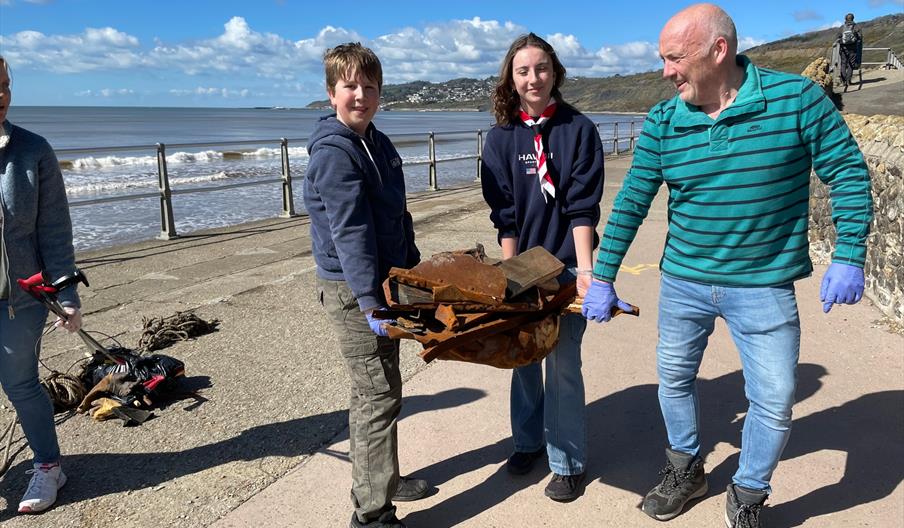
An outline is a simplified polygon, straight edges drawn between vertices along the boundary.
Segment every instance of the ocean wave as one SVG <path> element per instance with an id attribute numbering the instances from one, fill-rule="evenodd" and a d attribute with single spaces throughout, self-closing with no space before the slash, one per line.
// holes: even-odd
<path id="1" fill-rule="evenodd" d="M 228 151 L 208 150 L 200 152 L 174 152 L 166 156 L 167 164 L 199 163 L 235 159 L 273 158 L 281 155 L 280 148 L 261 148 L 247 151 Z M 60 165 L 63 169 L 76 171 L 91 169 L 101 169 L 128 166 L 154 166 L 157 162 L 156 156 L 89 156 L 70 160 L 61 160 Z M 288 149 L 290 159 L 295 160 L 309 157 L 305 147 L 292 147 Z"/>
<path id="2" fill-rule="evenodd" d="M 261 148 L 251 151 L 237 153 L 244 158 L 265 158 L 278 157 L 281 155 L 280 148 Z M 305 146 L 300 147 L 288 147 L 289 160 L 309 157 Z"/>
<path id="3" fill-rule="evenodd" d="M 78 183 L 66 186 L 67 196 L 72 197 L 88 195 L 107 194 L 119 191 L 137 189 L 147 189 L 156 188 L 158 184 L 157 180 L 131 180 Z M 238 176 L 227 174 L 224 170 L 208 175 L 180 177 L 176 176 L 170 176 L 170 183 L 172 187 L 177 188 L 186 185 L 199 184 L 230 179 Z"/>

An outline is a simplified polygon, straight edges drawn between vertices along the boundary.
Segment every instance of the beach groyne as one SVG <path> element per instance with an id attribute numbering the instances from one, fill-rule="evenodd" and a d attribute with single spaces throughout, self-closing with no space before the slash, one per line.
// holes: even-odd
<path id="1" fill-rule="evenodd" d="M 874 217 L 868 242 L 866 266 L 866 295 L 888 316 L 899 323 L 904 323 L 904 116 L 863 115 L 847 114 L 845 118 L 866 159 L 870 171 L 874 209 Z M 830 259 L 834 247 L 835 231 L 832 223 L 828 187 L 813 174 L 812 179 L 810 207 L 810 251 L 814 262 L 827 263 Z"/>

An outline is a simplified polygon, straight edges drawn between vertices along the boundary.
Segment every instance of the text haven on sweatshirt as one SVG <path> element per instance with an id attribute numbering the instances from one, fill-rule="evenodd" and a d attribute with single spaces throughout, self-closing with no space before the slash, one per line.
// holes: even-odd
<path id="1" fill-rule="evenodd" d="M 812 271 L 807 239 L 811 168 L 831 189 L 832 216 L 837 234 L 833 261 L 863 267 L 865 259 L 865 244 L 872 216 L 869 174 L 863 158 L 841 115 L 819 87 L 803 77 L 755 67 L 745 56 L 738 56 L 738 64 L 745 69 L 745 77 L 735 101 L 714 120 L 696 107 L 677 98 L 659 103 L 649 113 L 636 146 L 633 163 L 608 219 L 593 275 L 600 280 L 612 282 L 660 186 L 665 182 L 669 193 L 669 227 L 660 269 L 668 275 L 696 282 L 726 286 L 757 287 L 784 284 L 809 275 Z"/>

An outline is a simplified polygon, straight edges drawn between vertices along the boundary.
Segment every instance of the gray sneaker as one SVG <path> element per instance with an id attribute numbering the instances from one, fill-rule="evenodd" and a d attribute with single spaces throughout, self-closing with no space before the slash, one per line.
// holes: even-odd
<path id="1" fill-rule="evenodd" d="M 760 514 L 768 494 L 764 491 L 753 490 L 731 484 L 727 488 L 725 521 L 728 528 L 762 528 L 766 526 L 760 522 Z"/>
<path id="2" fill-rule="evenodd" d="M 642 506 L 642 511 L 655 519 L 663 521 L 672 519 L 680 514 L 688 501 L 704 496 L 708 490 L 702 458 L 669 449 L 665 449 L 668 461 L 666 465 L 659 473 L 662 478 L 659 484 L 652 489 L 644 498 Z"/>

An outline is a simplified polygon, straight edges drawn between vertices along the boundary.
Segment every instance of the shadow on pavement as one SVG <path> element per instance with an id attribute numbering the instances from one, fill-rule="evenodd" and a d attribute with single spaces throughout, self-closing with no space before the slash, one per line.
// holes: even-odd
<path id="1" fill-rule="evenodd" d="M 347 432 L 348 412 L 343 410 L 250 428 L 227 440 L 174 452 L 77 454 L 64 457 L 64 467 L 71 480 L 61 493 L 58 505 L 76 502 L 110 494 L 151 487 L 164 484 L 180 477 L 232 462 L 253 460 L 270 456 L 293 457 L 312 453 L 335 438 L 344 428 Z M 431 395 L 414 395 L 404 399 L 402 418 L 418 413 L 464 405 L 487 395 L 484 391 L 471 388 L 458 388 Z M 25 460 L 12 467 L 5 476 L 0 494 L 7 500 L 7 509 L 0 512 L 0 523 L 16 515 L 15 510 L 27 483 L 26 469 L 31 469 L 31 460 Z"/>
<path id="2" fill-rule="evenodd" d="M 790 459 L 828 449 L 847 452 L 847 464 L 839 481 L 795 500 L 769 509 L 768 518 L 777 525 L 794 526 L 808 518 L 832 513 L 880 499 L 890 494 L 904 478 L 904 469 L 900 462 L 904 457 L 904 426 L 900 413 L 904 405 L 904 391 L 888 391 L 865 395 L 853 401 L 794 420 L 792 435 L 782 459 Z M 657 473 L 664 465 L 667 439 L 659 408 L 656 384 L 644 384 L 619 391 L 587 405 L 588 433 L 588 486 L 596 481 L 637 494 L 638 507 L 643 496 L 658 480 Z M 513 494 L 537 483 L 550 473 L 542 462 L 528 475 L 516 478 L 507 474 L 503 465 L 481 484 L 444 500 L 428 510 L 413 512 L 405 518 L 412 525 L 439 528 L 455 526 L 500 503 Z M 709 454 L 719 442 L 740 448 L 742 419 L 747 407 L 742 374 L 737 371 L 714 379 L 698 379 L 698 389 L 701 399 L 702 451 Z M 493 444 L 460 454 L 417 471 L 418 476 L 439 487 L 457 475 L 504 462 L 513 447 L 509 436 Z M 797 402 L 803 401 L 819 391 L 826 371 L 821 365 L 799 364 Z M 722 495 L 737 467 L 738 455 L 734 454 L 716 467 L 707 467 L 711 495 Z M 549 500 L 539 495 L 537 501 Z"/>
<path id="3" fill-rule="evenodd" d="M 878 78 L 867 79 L 863 79 L 861 83 L 862 84 L 866 85 L 874 83 L 876 83 L 887 80 L 886 77 L 876 77 Z"/>
<path id="4" fill-rule="evenodd" d="M 797 526 L 809 518 L 833 513 L 878 500 L 890 495 L 904 479 L 904 442 L 904 421 L 901 416 L 904 405 L 904 390 L 892 390 L 867 394 L 839 406 L 826 409 L 795 421 L 791 439 L 782 456 L 785 460 L 807 455 L 822 450 L 832 450 L 847 453 L 844 469 L 838 481 L 815 490 L 796 500 L 771 508 L 770 518 L 779 526 Z M 886 519 L 893 525 L 896 520 Z"/>

